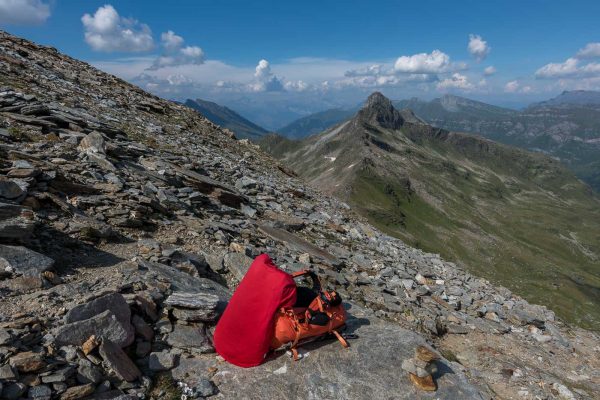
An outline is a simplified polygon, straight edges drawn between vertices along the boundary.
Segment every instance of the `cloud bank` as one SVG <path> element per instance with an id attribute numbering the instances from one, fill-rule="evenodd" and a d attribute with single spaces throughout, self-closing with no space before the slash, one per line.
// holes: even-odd
<path id="1" fill-rule="evenodd" d="M 38 25 L 44 23 L 49 17 L 51 13 L 49 5 L 40 0 L 0 0 L 0 24 L 5 25 Z"/>

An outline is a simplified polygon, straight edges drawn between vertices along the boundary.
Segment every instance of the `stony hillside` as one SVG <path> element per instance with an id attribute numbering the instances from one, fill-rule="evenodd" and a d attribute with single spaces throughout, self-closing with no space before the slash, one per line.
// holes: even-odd
<path id="1" fill-rule="evenodd" d="M 255 124 L 227 107 L 212 102 L 199 99 L 194 100 L 188 99 L 185 103 L 185 105 L 199 112 L 205 117 L 214 123 L 233 132 L 237 138 L 257 140 L 269 131 Z"/>
<path id="2" fill-rule="evenodd" d="M 354 118 L 322 134 L 297 142 L 283 140 L 265 141 L 265 147 L 317 187 L 346 201 L 379 228 L 417 247 L 439 253 L 466 266 L 469 270 L 508 287 L 537 302 L 550 305 L 564 318 L 587 327 L 600 329 L 600 271 L 598 261 L 600 257 L 600 200 L 558 162 L 543 155 L 530 153 L 470 135 L 453 133 L 425 124 L 408 110 L 397 111 L 388 99 L 377 93 L 370 97 L 365 106 Z"/>
<path id="3" fill-rule="evenodd" d="M 48 48 L 0 32 L 0 383 L 0 397 L 42 399 L 179 399 L 183 392 L 188 398 L 314 398 L 331 399 L 396 398 L 481 399 L 504 398 L 595 398 L 600 391 L 600 338 L 594 333 L 566 325 L 547 308 L 530 304 L 505 288 L 495 287 L 433 254 L 424 253 L 378 231 L 355 214 L 345 203 L 317 192 L 247 141 L 237 141 L 190 108 L 156 98 L 129 84 Z M 334 342 L 322 341 L 304 349 L 304 359 L 294 363 L 284 354 L 276 354 L 260 367 L 245 370 L 230 366 L 215 356 L 211 341 L 212 330 L 226 302 L 254 256 L 266 251 L 287 271 L 311 266 L 344 296 L 350 315 L 348 330 L 358 336 L 345 351 Z M 442 354 L 433 368 L 422 369 L 412 357 L 419 344 Z M 438 389 L 431 395 L 412 385 L 407 371 L 424 376 L 432 372 Z"/>

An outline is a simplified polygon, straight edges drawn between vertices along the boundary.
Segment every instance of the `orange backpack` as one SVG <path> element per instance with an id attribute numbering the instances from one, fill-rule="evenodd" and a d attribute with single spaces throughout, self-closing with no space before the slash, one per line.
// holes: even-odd
<path id="1" fill-rule="evenodd" d="M 328 292 L 321 289 L 320 281 L 314 272 L 307 270 L 303 270 L 291 274 L 295 278 L 307 276 L 312 277 L 313 285 L 313 290 L 303 287 L 297 287 L 297 304 L 292 308 L 281 308 L 278 312 L 275 319 L 275 332 L 271 344 L 271 349 L 275 350 L 289 347 L 295 360 L 299 360 L 297 347 L 302 344 L 310 342 L 324 336 L 332 334 L 336 336 L 344 348 L 348 347 L 348 343 L 337 330 L 344 326 L 347 318 L 346 312 L 343 306 L 341 298 L 337 292 L 333 291 Z M 301 304 L 303 299 L 307 304 Z"/>

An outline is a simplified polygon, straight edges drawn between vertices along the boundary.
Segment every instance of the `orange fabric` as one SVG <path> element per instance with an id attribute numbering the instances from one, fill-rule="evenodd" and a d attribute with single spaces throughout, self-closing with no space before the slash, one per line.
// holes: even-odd
<path id="1" fill-rule="evenodd" d="M 291 343 L 293 347 L 304 339 L 310 338 L 327 334 L 344 325 L 346 321 L 347 317 L 343 304 L 333 307 L 324 307 L 321 299 L 317 297 L 308 308 L 315 310 L 321 310 L 327 313 L 330 319 L 329 324 L 324 326 L 314 325 L 308 323 L 308 316 L 306 310 L 299 312 L 292 310 L 281 310 L 276 317 L 275 324 L 275 333 L 271 343 L 271 349 L 277 349 L 287 344 Z M 299 320 L 304 320 L 304 322 L 299 322 Z"/>

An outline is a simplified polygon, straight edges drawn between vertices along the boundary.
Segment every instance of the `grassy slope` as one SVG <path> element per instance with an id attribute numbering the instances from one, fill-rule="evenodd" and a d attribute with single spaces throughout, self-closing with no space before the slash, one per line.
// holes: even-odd
<path id="1" fill-rule="evenodd" d="M 459 146 L 427 139 L 418 146 L 394 146 L 399 153 L 411 153 L 410 161 L 398 162 L 396 155 L 380 155 L 377 163 L 397 166 L 400 174 L 380 168 L 362 168 L 355 176 L 349 201 L 373 223 L 381 229 L 425 250 L 442 254 L 445 258 L 459 262 L 471 271 L 512 289 L 532 301 L 550 306 L 562 317 L 587 328 L 600 329 L 600 260 L 594 255 L 600 255 L 600 203 L 566 171 L 551 160 L 502 146 L 476 152 L 470 144 Z M 407 174 L 413 186 L 426 189 L 409 189 L 406 183 Z"/>

